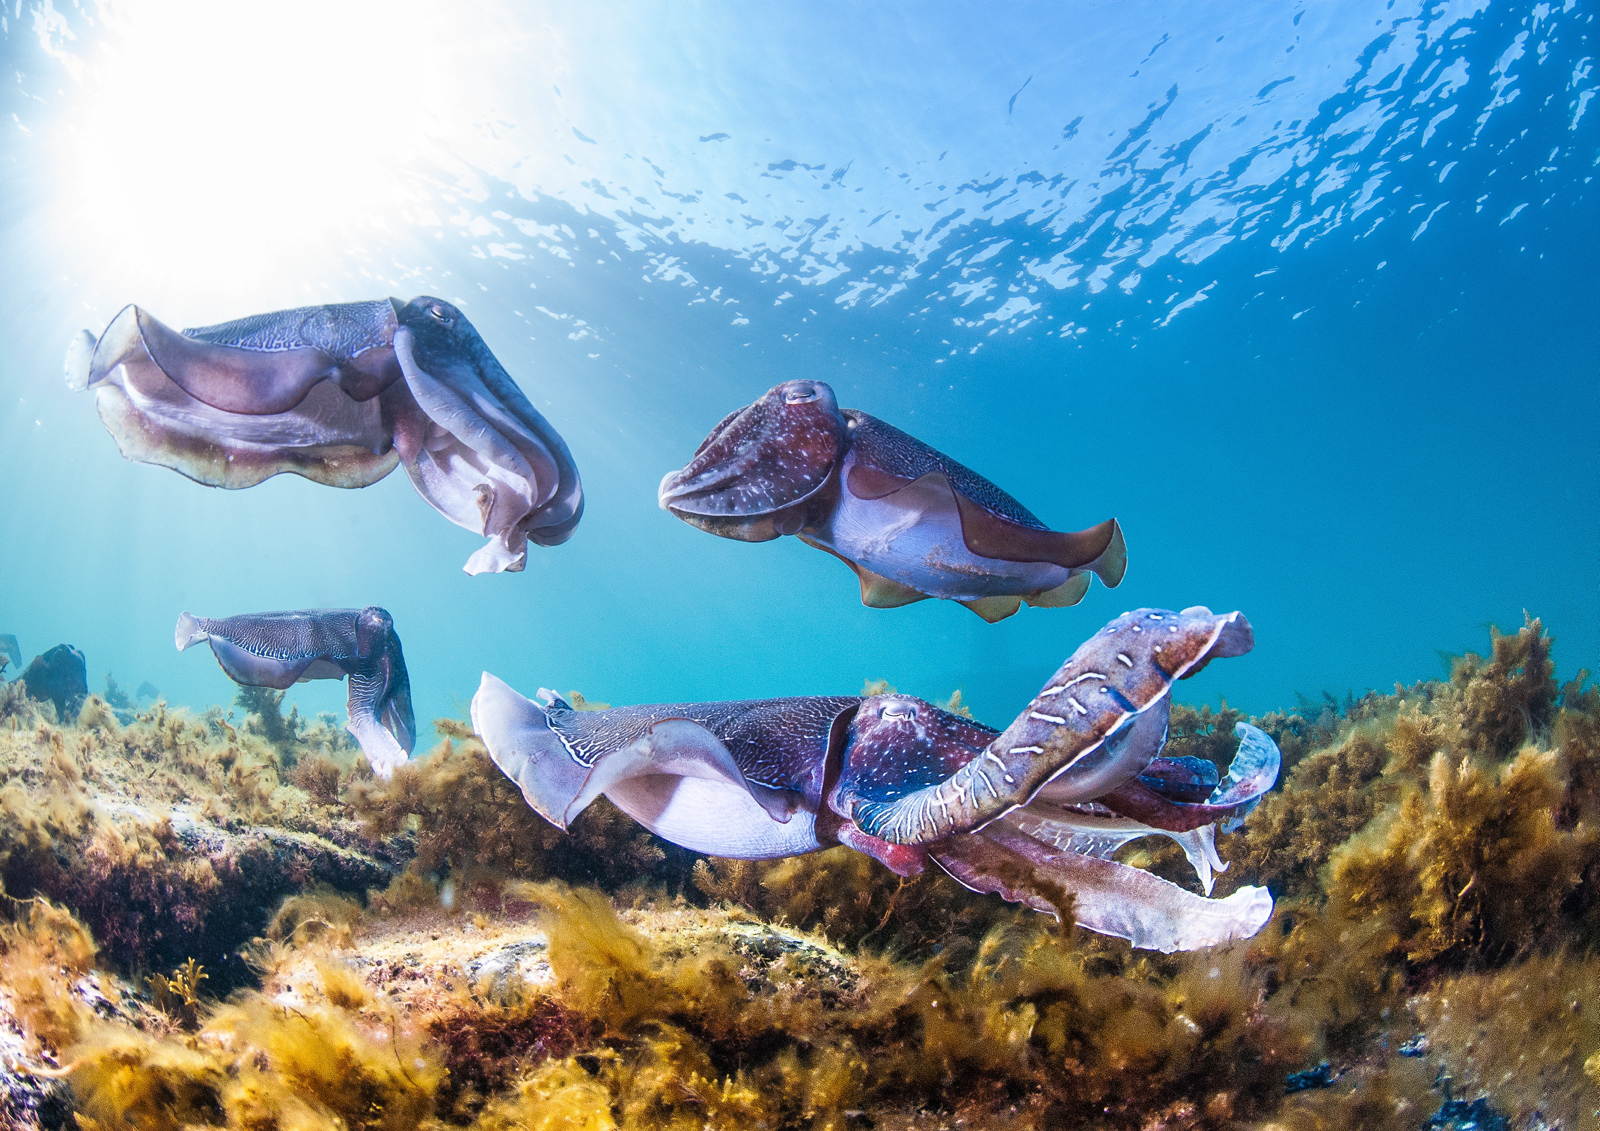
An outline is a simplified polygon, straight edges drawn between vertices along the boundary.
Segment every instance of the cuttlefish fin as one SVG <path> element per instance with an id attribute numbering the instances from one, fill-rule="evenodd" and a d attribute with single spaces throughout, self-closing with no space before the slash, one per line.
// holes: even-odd
<path id="1" fill-rule="evenodd" d="M 882 576 L 861 566 L 852 564 L 860 583 L 862 605 L 873 608 L 895 608 L 928 599 L 928 595 L 908 585 Z"/>
<path id="2" fill-rule="evenodd" d="M 1022 598 L 1015 596 L 990 596 L 974 600 L 958 602 L 990 623 L 994 623 L 1012 616 L 1020 609 Z"/>
<path id="3" fill-rule="evenodd" d="M 1126 570 L 1126 546 L 1119 524 L 1113 518 L 1081 531 L 1069 532 L 1030 528 L 995 514 L 957 489 L 955 496 L 961 519 L 964 542 L 973 553 L 994 559 L 1024 562 L 1050 562 L 1073 570 L 1082 569 L 1095 573 L 1108 588 L 1118 586 Z"/>
<path id="4" fill-rule="evenodd" d="M 1082 601 L 1088 590 L 1090 583 L 1090 575 L 1087 571 L 1073 575 L 1060 585 L 1025 599 L 1027 604 L 1033 607 L 1056 608 L 1073 606 Z"/>
<path id="5" fill-rule="evenodd" d="M 904 474 L 910 467 L 887 468 L 870 462 L 886 453 L 863 450 L 858 436 L 857 461 L 846 476 L 846 486 L 855 497 L 872 500 L 885 498 L 915 484 L 935 480 L 952 494 L 959 517 L 963 541 L 971 552 L 985 558 L 1017 562 L 1048 562 L 1073 570 L 1087 570 L 1098 575 L 1109 588 L 1119 584 L 1126 570 L 1126 547 L 1119 524 L 1113 518 L 1081 531 L 1065 532 L 1046 529 L 1017 502 L 987 480 L 937 455 L 941 466 L 917 475 Z M 988 504 L 974 497 L 973 492 L 989 497 Z M 996 507 L 1013 512 L 1011 517 L 996 511 Z M 887 428 L 880 421 L 873 424 L 878 431 Z"/>
<path id="6" fill-rule="evenodd" d="M 800 540 L 811 547 L 825 551 L 844 563 L 857 575 L 860 586 L 862 605 L 872 608 L 894 608 L 929 599 L 929 595 L 909 586 L 878 574 L 843 556 L 833 549 L 801 533 Z"/>

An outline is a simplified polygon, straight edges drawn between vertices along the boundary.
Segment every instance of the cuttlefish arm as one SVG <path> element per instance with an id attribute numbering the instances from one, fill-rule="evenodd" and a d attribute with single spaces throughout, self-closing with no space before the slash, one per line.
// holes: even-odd
<path id="1" fill-rule="evenodd" d="M 691 850 L 726 857 L 756 859 L 790 855 L 818 849 L 817 803 L 829 750 L 842 739 L 844 717 L 859 701 L 853 697 L 817 697 L 725 703 L 650 705 L 579 713 L 552 692 L 540 691 L 541 703 L 526 698 L 487 672 L 470 707 L 473 725 L 498 767 L 518 786 L 530 806 L 562 830 L 601 794 L 651 831 Z"/>
<path id="2" fill-rule="evenodd" d="M 941 867 L 965 886 L 1060 916 L 1062 894 L 1072 895 L 1072 912 L 1081 927 L 1127 940 L 1136 947 L 1167 952 L 1194 950 L 1252 936 L 1268 921 L 1274 904 L 1266 888 L 1247 886 L 1222 899 L 1206 899 L 1149 873 L 1102 858 L 1057 850 L 1005 822 L 999 822 L 979 834 L 957 834 L 929 848 Z"/>
<path id="3" fill-rule="evenodd" d="M 896 844 L 926 843 L 954 832 L 969 832 L 1026 803 L 1048 786 L 1050 799 L 1057 804 L 1093 800 L 1137 776 L 1158 753 L 1166 732 L 1165 700 L 1174 681 L 1194 674 L 1213 658 L 1242 655 L 1254 645 L 1249 623 L 1238 613 L 1215 614 L 1201 607 L 1180 612 L 1145 608 L 1120 616 L 1079 647 L 1005 731 L 948 775 L 932 783 L 912 775 L 897 780 L 879 767 L 873 751 L 906 726 L 897 718 L 878 719 L 881 735 L 850 750 L 829 804 L 868 833 Z M 858 726 L 872 722 L 864 708 Z"/>
<path id="4" fill-rule="evenodd" d="M 388 612 L 374 605 L 361 610 L 314 610 L 252 614 L 216 619 L 181 614 L 174 635 L 179 651 L 205 641 L 227 675 L 241 684 L 282 689 L 311 679 L 348 679 L 347 726 L 380 778 L 391 777 L 394 767 L 407 759 L 414 746 L 416 730 L 408 675 L 400 642 Z"/>
<path id="5" fill-rule="evenodd" d="M 85 330 L 68 353 L 67 382 L 72 389 L 94 391 L 98 412 L 126 458 L 168 467 L 207 485 L 233 489 L 249 487 L 281 472 L 292 472 L 331 486 L 364 487 L 390 473 L 398 461 L 378 397 L 401 377 L 390 343 L 395 323 L 394 304 L 385 300 L 282 311 L 215 326 L 176 332 L 137 306 L 126 306 L 97 339 Z"/>
<path id="6" fill-rule="evenodd" d="M 1207 895 L 1212 891 L 1213 873 L 1227 870 L 1217 852 L 1214 839 L 1219 824 L 1225 828 L 1243 818 L 1275 783 L 1282 758 L 1270 737 L 1250 724 L 1238 723 L 1234 731 L 1242 740 L 1225 779 L 1219 782 L 1215 764 L 1201 758 L 1171 759 L 1155 758 L 1138 777 L 1090 803 L 1055 803 L 1048 785 L 1029 804 L 1001 818 L 1032 837 L 1065 850 L 1106 857 L 1131 840 L 1152 835 L 1168 836 L 1183 849 Z M 1125 803 L 1135 786 L 1145 804 L 1135 807 Z M 1199 795 L 1205 802 L 1187 802 L 1180 799 Z"/>
<path id="7" fill-rule="evenodd" d="M 664 476 L 657 493 L 661 507 L 689 524 L 720 536 L 745 541 L 767 541 L 785 534 L 795 534 L 815 520 L 814 508 L 826 490 L 846 446 L 847 422 L 829 385 L 812 381 L 791 381 L 778 385 L 753 404 L 726 416 L 700 445 L 688 466 Z"/>
<path id="8" fill-rule="evenodd" d="M 450 303 L 424 296 L 398 308 L 394 350 L 409 398 L 395 397 L 396 441 L 405 468 L 419 494 L 450 521 L 489 538 L 464 567 L 469 574 L 524 569 L 528 540 L 548 547 L 569 539 L 582 516 L 583 496 L 577 470 L 565 442 L 514 383 L 466 317 Z"/>
<path id="9" fill-rule="evenodd" d="M 1144 609 L 1119 617 L 1074 653 L 1011 727 L 999 735 L 971 724 L 965 732 L 933 714 L 881 698 L 864 701 L 830 806 L 866 833 L 892 844 L 919 846 L 964 885 L 1059 914 L 1064 893 L 1074 895 L 1073 914 L 1085 928 L 1129 939 L 1136 946 L 1165 950 L 1190 949 L 1255 933 L 1270 914 L 1271 897 L 1263 888 L 1245 888 L 1224 900 L 1208 900 L 1108 857 L 1129 840 L 1157 831 L 1094 802 L 1144 775 L 1164 789 L 1181 794 L 1202 776 L 1197 766 L 1158 758 L 1168 732 L 1168 696 L 1173 680 L 1193 674 L 1213 658 L 1241 655 L 1254 643 L 1244 617 L 1196 608 L 1178 612 Z M 1215 786 L 1213 819 L 1248 805 L 1275 777 L 1275 758 L 1250 734 L 1229 780 Z M 1222 868 L 1213 843 L 1214 824 L 1176 834 L 1209 892 L 1210 871 Z"/>
<path id="10" fill-rule="evenodd" d="M 1189 802 L 1172 798 L 1172 789 L 1163 789 L 1160 781 L 1136 777 L 1096 800 L 1116 813 L 1139 821 L 1157 830 L 1182 833 L 1222 821 L 1240 818 L 1254 808 L 1259 799 L 1276 782 L 1281 765 L 1281 755 L 1270 737 L 1251 724 L 1237 723 L 1234 732 L 1243 740 L 1225 778 L 1203 802 Z"/>

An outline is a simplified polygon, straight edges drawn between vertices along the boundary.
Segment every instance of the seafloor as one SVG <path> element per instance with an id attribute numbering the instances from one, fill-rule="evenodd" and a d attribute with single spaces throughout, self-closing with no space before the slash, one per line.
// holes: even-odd
<path id="1" fill-rule="evenodd" d="M 0 1108 L 12 1126 L 98 1129 L 725 1128 L 1600 1128 L 1600 691 L 1554 681 L 1548 640 L 1535 620 L 1437 681 L 1257 717 L 1285 753 L 1284 781 L 1220 848 L 1231 864 L 1216 892 L 1264 882 L 1280 900 L 1271 923 L 1250 942 L 1177 957 L 1142 952 L 966 891 L 938 873 L 904 881 L 847 848 L 770 864 L 700 859 L 648 836 L 602 801 L 563 835 L 531 812 L 460 721 L 439 721 L 440 746 L 378 783 L 333 720 L 284 718 L 277 693 L 248 692 L 233 711 L 134 710 L 118 693 L 87 698 L 69 725 L 15 683 L 0 685 L 0 880 Z M 1236 711 L 1176 708 L 1171 753 L 1229 758 Z M 1133 843 L 1121 858 L 1190 883 L 1175 845 Z"/>

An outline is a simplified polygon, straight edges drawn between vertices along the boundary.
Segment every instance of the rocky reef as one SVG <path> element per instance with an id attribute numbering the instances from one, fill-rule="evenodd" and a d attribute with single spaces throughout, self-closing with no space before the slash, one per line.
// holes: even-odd
<path id="1" fill-rule="evenodd" d="M 974 893 L 933 872 L 905 881 L 848 849 L 764 863 L 699 858 L 649 836 L 603 801 L 562 834 L 530 811 L 462 722 L 439 719 L 437 747 L 379 783 L 332 720 L 284 716 L 277 692 L 200 714 L 86 698 L 70 725 L 15 684 L 0 685 L 0 874 L 6 897 L 0 935 L 0 1123 L 43 1128 L 484 1128 L 1049 1128 L 1600 1128 L 1600 738 L 1600 694 L 1580 678 L 1558 686 L 1548 639 L 1535 619 L 1438 680 L 1253 718 L 1284 750 L 1285 780 L 1224 843 L 1219 891 L 1266 883 L 1280 902 L 1270 924 L 1250 942 L 1184 955 L 1158 956 Z M 1177 706 L 1170 754 L 1228 758 L 1237 711 Z M 1193 881 L 1176 846 L 1155 839 L 1130 844 L 1121 855 L 1180 883 Z"/>

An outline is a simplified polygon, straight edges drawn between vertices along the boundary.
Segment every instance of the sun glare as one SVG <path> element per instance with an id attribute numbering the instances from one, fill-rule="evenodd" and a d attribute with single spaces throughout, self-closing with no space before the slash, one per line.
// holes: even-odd
<path id="1" fill-rule="evenodd" d="M 426 191 L 416 170 L 426 164 L 432 140 L 451 121 L 449 57 L 438 20 L 419 0 L 391 0 L 381 5 L 320 0 L 277 0 L 270 4 L 218 3 L 213 0 L 149 0 L 113 6 L 95 46 L 84 54 L 82 79 L 56 130 L 61 188 L 52 204 L 95 273 L 112 273 L 150 302 L 160 297 L 199 304 L 247 279 L 250 290 L 292 294 L 318 268 L 326 269 L 426 205 Z"/>

